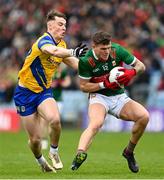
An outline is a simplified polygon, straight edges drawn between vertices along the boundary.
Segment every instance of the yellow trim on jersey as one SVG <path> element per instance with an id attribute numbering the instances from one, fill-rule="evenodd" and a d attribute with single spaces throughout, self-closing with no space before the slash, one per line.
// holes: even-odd
<path id="1" fill-rule="evenodd" d="M 61 47 L 66 48 L 66 44 L 64 40 L 61 40 L 61 42 L 57 44 L 51 36 L 50 34 L 46 33 L 44 33 L 33 45 L 26 58 L 23 66 L 18 75 L 19 80 L 22 85 L 27 88 L 34 92 L 38 93 L 50 87 L 51 85 L 52 78 L 55 72 L 60 64 L 63 60 L 63 58 L 59 58 L 51 55 L 46 54 L 41 51 L 41 48 L 46 45 L 56 45 L 57 47 Z"/>

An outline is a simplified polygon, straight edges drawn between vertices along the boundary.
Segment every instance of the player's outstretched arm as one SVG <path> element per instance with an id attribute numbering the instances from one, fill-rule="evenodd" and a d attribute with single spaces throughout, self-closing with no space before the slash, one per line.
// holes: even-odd
<path id="1" fill-rule="evenodd" d="M 64 58 L 72 56 L 77 57 L 79 57 L 84 56 L 88 49 L 86 45 L 85 44 L 81 44 L 76 47 L 74 48 L 76 49 L 67 49 L 60 47 L 58 47 L 54 45 L 47 45 L 42 47 L 41 49 L 44 53 L 52 55 L 57 57 Z"/>
<path id="2" fill-rule="evenodd" d="M 63 62 L 70 67 L 76 70 L 78 70 L 78 67 L 79 59 L 75 57 L 66 57 L 68 58 L 64 58 Z"/>

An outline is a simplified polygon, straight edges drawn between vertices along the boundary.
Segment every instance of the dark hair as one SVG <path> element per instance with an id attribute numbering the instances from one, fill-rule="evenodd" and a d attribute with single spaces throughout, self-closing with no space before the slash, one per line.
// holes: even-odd
<path id="1" fill-rule="evenodd" d="M 56 15 L 57 17 L 61 17 L 65 19 L 66 20 L 67 19 L 65 15 L 65 14 L 62 13 L 58 11 L 52 10 L 48 12 L 46 20 L 47 22 L 51 20 L 55 20 Z"/>
<path id="2" fill-rule="evenodd" d="M 111 39 L 111 35 L 107 32 L 100 31 L 100 32 L 95 33 L 92 38 L 92 41 L 96 44 L 101 44 L 106 45 L 110 43 Z"/>

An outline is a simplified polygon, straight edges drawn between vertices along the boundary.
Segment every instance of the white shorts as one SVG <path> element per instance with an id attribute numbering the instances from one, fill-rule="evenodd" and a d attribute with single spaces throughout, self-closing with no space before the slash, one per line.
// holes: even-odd
<path id="1" fill-rule="evenodd" d="M 59 101 L 57 101 L 57 105 L 60 113 L 61 114 L 63 110 L 63 102 Z"/>
<path id="2" fill-rule="evenodd" d="M 128 97 L 125 93 L 113 96 L 106 96 L 101 94 L 95 93 L 90 93 L 89 102 L 89 104 L 99 103 L 103 105 L 105 108 L 107 113 L 111 114 L 118 118 L 119 118 L 120 114 L 121 111 L 123 107 L 127 102 L 131 100 L 132 99 Z"/>

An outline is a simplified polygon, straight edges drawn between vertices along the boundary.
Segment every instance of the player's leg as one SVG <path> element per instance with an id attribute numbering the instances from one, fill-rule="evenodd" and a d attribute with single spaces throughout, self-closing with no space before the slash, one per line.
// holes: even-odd
<path id="1" fill-rule="evenodd" d="M 123 156 L 127 159 L 129 167 L 132 172 L 138 172 L 139 170 L 139 168 L 134 157 L 134 153 L 133 152 L 135 148 L 136 145 L 143 134 L 146 127 L 148 123 L 149 119 L 149 114 L 147 110 L 140 104 L 132 100 L 131 100 L 125 104 L 122 109 L 120 113 L 120 118 L 126 120 L 130 120 L 134 121 L 134 124 L 132 128 L 132 132 L 131 137 L 129 143 L 123 152 Z"/>
<path id="2" fill-rule="evenodd" d="M 34 93 L 31 91 L 23 87 L 19 86 L 17 86 L 15 90 L 14 99 L 15 104 L 17 108 L 17 111 L 20 115 L 20 117 L 24 126 L 24 127 L 28 134 L 29 138 L 29 145 L 37 161 L 42 168 L 42 170 L 47 172 L 52 171 L 56 172 L 55 171 L 47 162 L 43 156 L 41 150 L 41 133 L 39 123 L 39 119 L 37 111 L 37 107 L 38 99 L 40 99 L 40 93 Z"/>
<path id="3" fill-rule="evenodd" d="M 100 129 L 102 126 L 103 125 L 106 114 L 106 110 L 105 108 L 102 104 L 96 103 L 94 104 L 90 104 L 89 107 L 88 111 L 89 121 L 88 127 L 86 129 L 82 134 L 80 138 L 79 144 L 78 147 L 79 150 L 87 151 L 92 141 L 92 140 L 97 133 Z"/>
<path id="4" fill-rule="evenodd" d="M 41 102 L 41 103 L 38 107 L 38 112 L 41 117 L 46 121 L 49 123 L 50 131 L 50 143 L 51 143 L 50 147 L 50 151 L 49 156 L 52 161 L 54 169 L 62 169 L 63 167 L 63 165 L 60 159 L 58 152 L 58 147 L 61 130 L 60 116 L 56 101 L 52 98 L 48 98 Z"/>
<path id="5" fill-rule="evenodd" d="M 41 167 L 44 172 L 51 172 L 51 171 L 55 172 L 55 171 L 48 163 L 42 154 L 41 149 L 41 132 L 40 128 L 38 115 L 37 113 L 33 113 L 33 114 L 26 116 L 21 116 L 21 119 L 24 127 L 28 134 L 29 138 L 29 145 L 38 163 Z"/>
<path id="6" fill-rule="evenodd" d="M 102 126 L 103 125 L 106 114 L 106 110 L 104 106 L 102 104 L 98 103 L 93 103 L 95 104 L 91 104 L 90 103 L 88 112 L 89 116 L 89 124 L 88 126 L 82 134 L 80 138 L 78 147 L 77 154 L 74 159 L 72 163 L 71 169 L 73 170 L 77 170 L 80 166 L 85 160 L 87 158 L 87 154 L 86 152 L 88 149 L 94 137 Z"/>
<path id="7" fill-rule="evenodd" d="M 46 150 L 48 147 L 48 139 L 49 135 L 48 137 L 49 133 L 49 126 L 48 122 L 41 117 L 40 118 L 40 128 L 42 132 L 42 138 L 41 142 L 42 150 Z"/>

